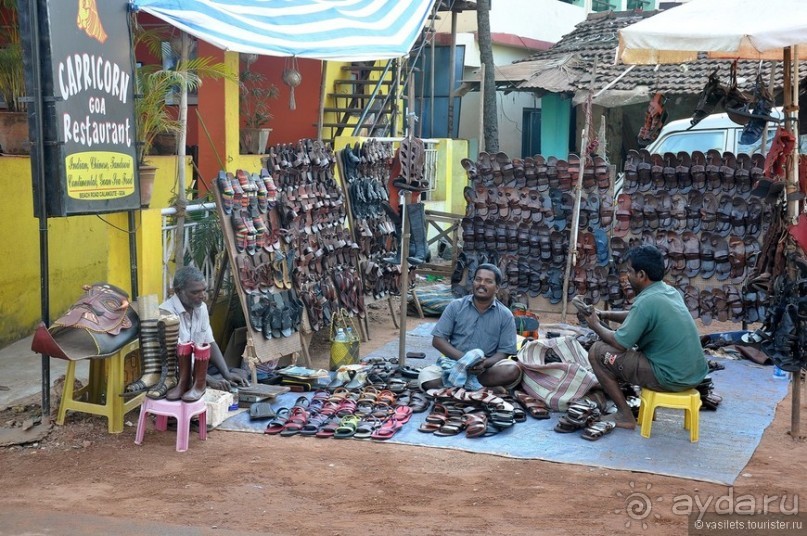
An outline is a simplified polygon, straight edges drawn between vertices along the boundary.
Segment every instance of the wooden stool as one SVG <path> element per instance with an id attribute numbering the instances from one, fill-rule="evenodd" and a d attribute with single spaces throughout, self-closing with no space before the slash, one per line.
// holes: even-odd
<path id="1" fill-rule="evenodd" d="M 206 440 L 207 430 L 206 414 L 207 408 L 204 398 L 189 403 L 181 401 L 155 400 L 146 398 L 141 405 L 135 441 L 139 446 L 142 442 L 145 434 L 147 416 L 149 413 L 157 415 L 156 429 L 164 432 L 167 428 L 168 416 L 176 419 L 177 427 L 176 452 L 184 452 L 188 450 L 190 430 L 190 421 L 193 416 L 199 415 L 199 434 L 200 440 Z"/>
<path id="2" fill-rule="evenodd" d="M 105 358 L 90 359 L 89 383 L 77 391 L 74 391 L 76 361 L 68 361 L 65 377 L 64 389 L 61 399 L 56 424 L 63 425 L 68 410 L 104 416 L 108 419 L 108 433 L 122 433 L 124 426 L 124 418 L 125 414 L 140 405 L 144 397 L 144 393 L 125 401 L 122 395 L 124 391 L 124 360 L 127 355 L 140 347 L 137 339 L 122 347 L 116 354 Z M 88 393 L 89 401 L 80 401 L 74 399 Z"/>
<path id="3" fill-rule="evenodd" d="M 641 403 L 638 422 L 641 426 L 641 435 L 646 438 L 650 438 L 652 423 L 655 418 L 655 411 L 657 407 L 664 407 L 684 410 L 684 428 L 690 431 L 690 442 L 697 442 L 699 437 L 699 412 L 701 405 L 700 393 L 694 389 L 678 392 L 658 392 L 642 387 L 641 396 Z"/>

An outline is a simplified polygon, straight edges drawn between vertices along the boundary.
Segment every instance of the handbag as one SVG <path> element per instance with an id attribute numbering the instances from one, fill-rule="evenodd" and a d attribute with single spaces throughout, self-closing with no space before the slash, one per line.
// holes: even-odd
<path id="1" fill-rule="evenodd" d="M 338 369 L 343 366 L 358 363 L 360 358 L 360 342 L 356 333 L 356 329 L 352 318 L 346 309 L 342 308 L 332 315 L 330 329 L 330 370 L 333 371 Z"/>

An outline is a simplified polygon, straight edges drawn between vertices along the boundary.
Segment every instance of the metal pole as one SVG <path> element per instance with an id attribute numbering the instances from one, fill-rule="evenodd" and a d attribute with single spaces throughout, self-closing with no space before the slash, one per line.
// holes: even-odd
<path id="1" fill-rule="evenodd" d="M 322 142 L 322 133 L 324 121 L 324 111 L 327 88 L 326 80 L 327 68 L 327 62 L 322 60 L 321 73 L 321 79 L 320 98 L 317 127 L 317 139 Z"/>
<path id="2" fill-rule="evenodd" d="M 402 368 L 406 363 L 406 329 L 407 309 L 408 289 L 409 285 L 408 274 L 408 255 L 410 236 L 407 219 L 407 209 L 408 205 L 411 200 L 411 192 L 402 189 L 400 206 L 401 208 L 401 227 L 403 234 L 402 244 L 400 254 L 401 261 L 400 294 L 401 298 L 399 323 L 400 327 L 399 340 L 399 364 Z M 407 137 L 411 140 L 414 136 L 414 127 L 415 117 L 412 109 L 408 115 L 408 130 Z M 408 98 L 409 102 L 414 102 L 414 81 L 411 76 L 408 82 Z"/>
<path id="3" fill-rule="evenodd" d="M 435 42 L 434 19 L 433 17 L 430 29 L 431 46 L 430 49 L 431 54 L 430 67 L 430 94 L 429 133 L 429 137 L 435 137 L 434 127 L 435 107 L 435 57 L 436 59 Z M 434 15 L 436 15 L 436 5 Z"/>
<path id="4" fill-rule="evenodd" d="M 48 226 L 45 173 L 44 106 L 44 99 L 42 85 L 42 73 L 41 69 L 38 0 L 29 0 L 28 4 L 31 45 L 33 89 L 33 101 L 28 105 L 34 105 L 36 151 L 37 156 L 33 172 L 35 181 L 37 185 L 37 204 L 39 228 L 40 261 L 41 313 L 42 321 L 46 326 L 50 324 L 49 317 L 49 283 Z M 42 413 L 43 422 L 50 417 L 50 356 L 43 353 L 41 357 L 42 376 L 41 381 Z"/>
<path id="5" fill-rule="evenodd" d="M 400 254 L 401 262 L 400 267 L 401 271 L 401 275 L 400 279 L 401 283 L 400 296 L 401 297 L 399 319 L 400 330 L 399 335 L 399 366 L 406 366 L 406 342 L 408 295 L 408 289 L 409 285 L 408 276 L 408 254 L 410 238 L 410 233 L 407 220 L 408 212 L 408 205 L 411 199 L 411 192 L 402 189 L 400 196 L 401 226 L 403 232 L 403 236 Z"/>
<path id="6" fill-rule="evenodd" d="M 133 299 L 135 299 L 139 296 L 138 275 L 138 262 L 136 236 L 136 228 L 135 211 L 131 210 L 127 212 L 128 218 L 128 231 L 130 259 L 131 294 Z"/>
<path id="7" fill-rule="evenodd" d="M 454 109 L 454 93 L 456 81 L 455 79 L 456 45 L 457 14 L 452 10 L 451 15 L 451 37 L 450 60 L 449 85 L 449 94 L 447 118 L 447 138 L 453 138 Z"/>

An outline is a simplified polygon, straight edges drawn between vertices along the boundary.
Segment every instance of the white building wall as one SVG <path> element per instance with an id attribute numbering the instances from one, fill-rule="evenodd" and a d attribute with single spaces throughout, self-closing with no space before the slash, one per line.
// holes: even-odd
<path id="1" fill-rule="evenodd" d="M 585 9 L 556 0 L 492 0 L 492 10 L 490 14 L 491 32 L 509 34 L 525 38 L 554 43 L 573 30 L 575 25 L 585 19 Z M 499 149 L 512 156 L 520 156 L 522 141 L 522 116 L 524 108 L 540 108 L 540 100 L 531 93 L 517 92 L 505 93 L 501 91 L 497 93 L 497 108 L 499 120 Z M 480 115 L 480 93 L 471 91 L 462 98 L 459 129 L 459 138 L 469 140 L 470 154 L 477 154 L 481 134 Z M 476 11 L 468 11 L 457 14 L 457 45 L 465 45 L 465 73 L 469 75 L 480 68 L 481 62 L 475 36 L 477 29 Z M 493 44 L 494 61 L 496 65 L 505 65 L 524 58 L 530 54 L 529 50 Z M 436 23 L 437 32 L 451 33 L 451 14 L 443 14 L 441 20 Z"/>
<path id="2" fill-rule="evenodd" d="M 506 33 L 543 41 L 556 42 L 565 34 L 570 32 L 576 24 L 585 18 L 585 9 L 556 0 L 492 0 L 492 10 L 490 14 L 491 33 Z M 457 15 L 457 32 L 477 32 L 476 11 L 465 11 Z M 435 24 L 438 33 L 451 33 L 451 15 L 441 14 L 442 19 Z"/>

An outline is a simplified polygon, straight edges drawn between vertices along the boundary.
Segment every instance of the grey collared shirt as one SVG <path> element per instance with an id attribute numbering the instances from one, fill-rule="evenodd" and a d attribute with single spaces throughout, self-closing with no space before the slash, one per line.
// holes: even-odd
<path id="1" fill-rule="evenodd" d="M 180 329 L 178 342 L 183 343 L 188 342 L 192 342 L 196 344 L 209 343 L 213 342 L 214 338 L 206 305 L 204 304 L 194 309 L 189 313 L 182 304 L 177 296 L 174 295 L 159 306 L 160 310 L 170 313 L 176 314 L 180 319 Z"/>
<path id="2" fill-rule="evenodd" d="M 433 336 L 444 338 L 454 347 L 463 352 L 467 352 L 475 348 L 482 349 L 486 356 L 490 356 L 497 352 L 501 352 L 507 355 L 516 354 L 516 334 L 514 318 L 512 312 L 496 299 L 489 308 L 481 313 L 476 308 L 473 303 L 473 294 L 453 301 L 447 306 L 432 332 Z"/>

